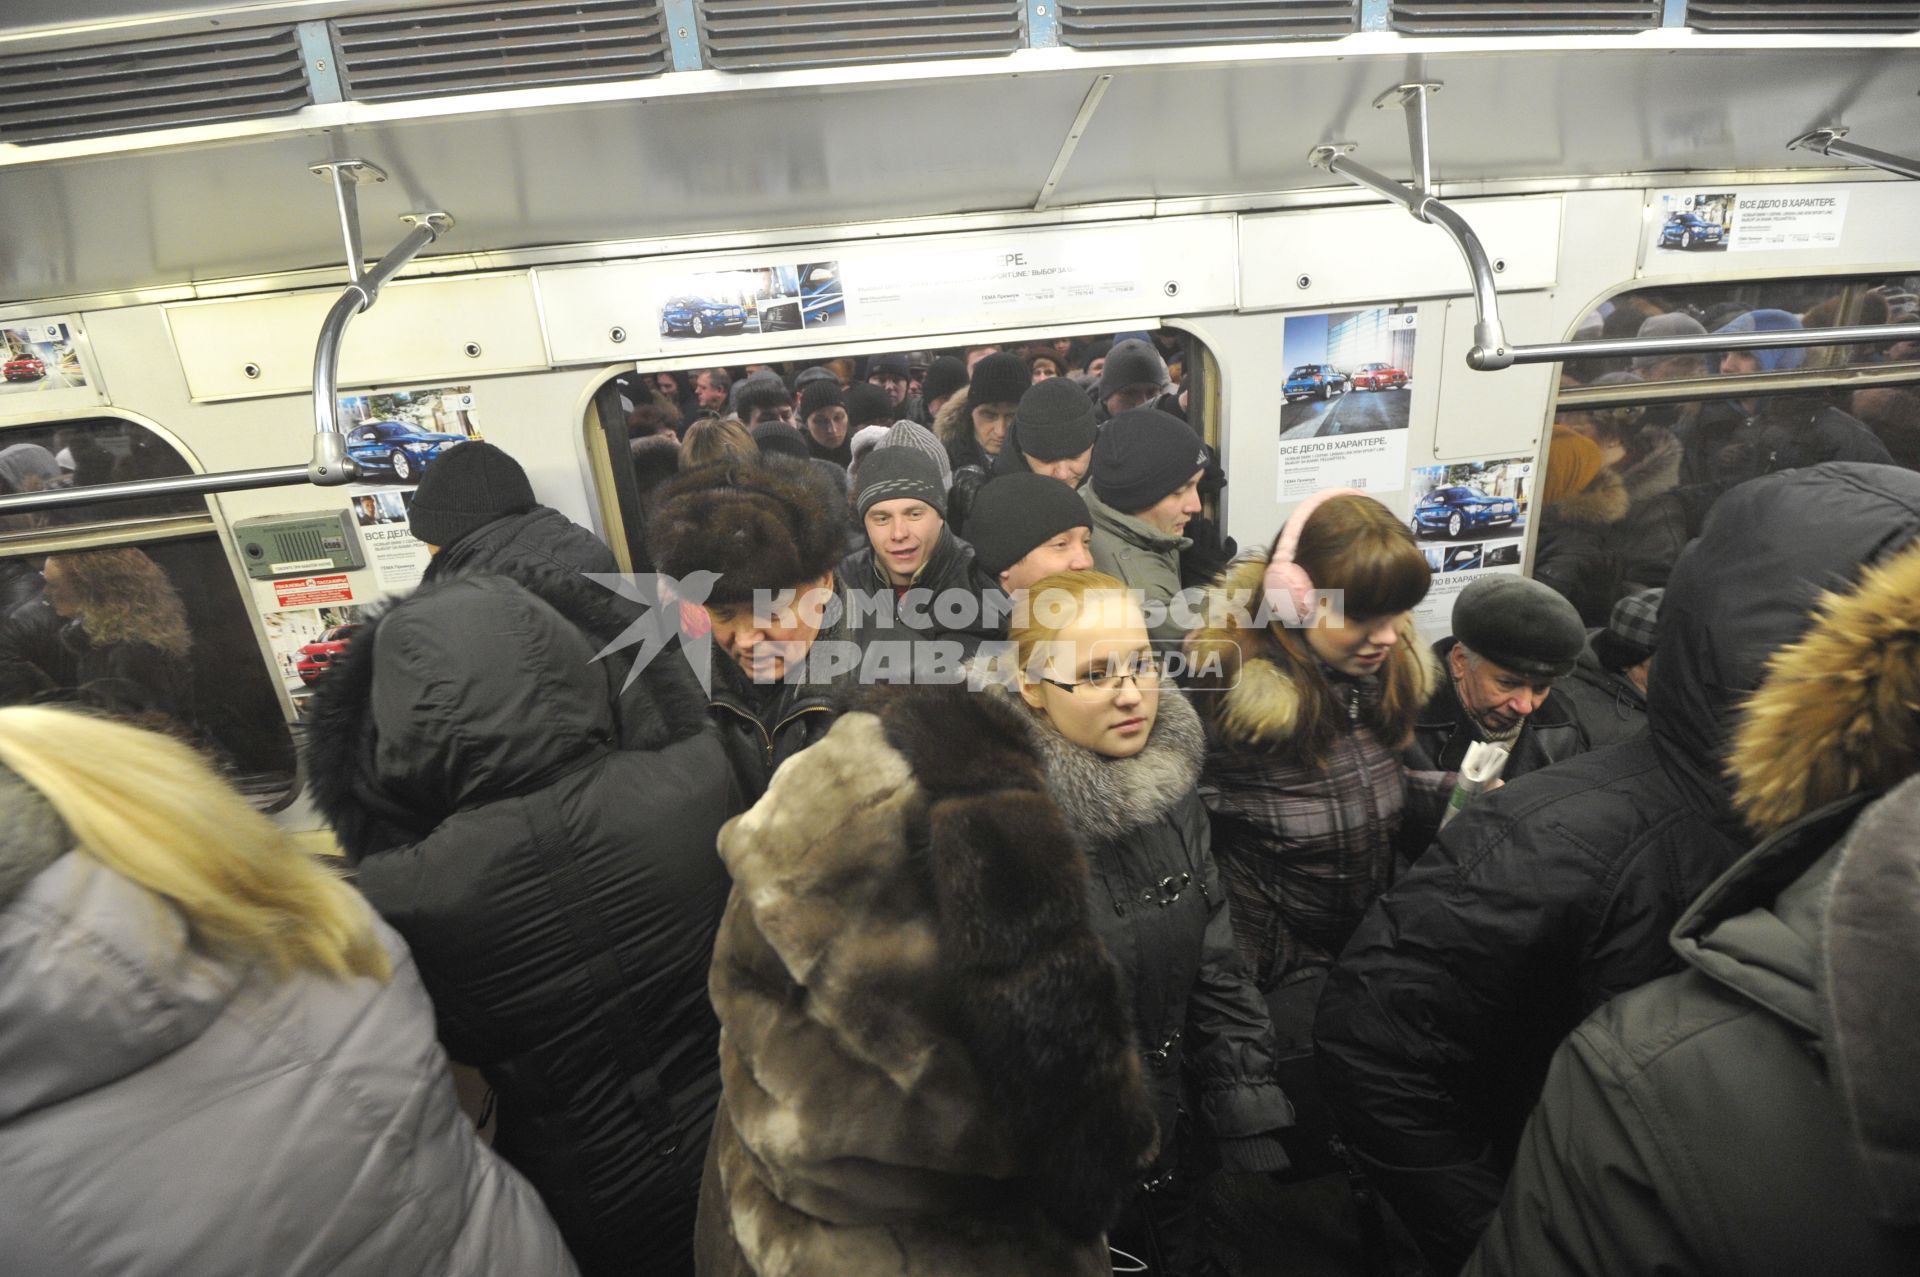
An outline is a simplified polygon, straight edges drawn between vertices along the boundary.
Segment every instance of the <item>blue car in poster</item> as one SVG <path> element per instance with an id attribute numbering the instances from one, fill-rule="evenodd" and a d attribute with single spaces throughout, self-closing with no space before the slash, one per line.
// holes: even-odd
<path id="1" fill-rule="evenodd" d="M 1296 398 L 1318 398 L 1324 401 L 1351 388 L 1351 378 L 1330 364 L 1312 363 L 1298 366 L 1291 371 L 1284 385 L 1284 397 L 1289 403 Z"/>
<path id="2" fill-rule="evenodd" d="M 1690 212 L 1672 214 L 1661 230 L 1660 247 L 1690 250 L 1699 247 L 1705 248 L 1726 247 L 1725 228 Z"/>
<path id="3" fill-rule="evenodd" d="M 1470 531 L 1511 527 L 1519 517 L 1518 503 L 1511 498 L 1495 497 L 1468 486 L 1449 486 L 1436 489 L 1418 502 L 1413 512 L 1412 529 L 1416 537 L 1434 531 L 1440 531 L 1452 539 Z"/>
<path id="4" fill-rule="evenodd" d="M 696 296 L 680 296 L 668 300 L 662 307 L 660 320 L 661 336 L 684 333 L 700 337 L 718 331 L 740 332 L 744 330 L 747 316 L 745 306 Z"/>
<path id="5" fill-rule="evenodd" d="M 800 288 L 803 324 L 807 326 L 827 325 L 844 318 L 845 310 L 844 292 L 838 274 L 837 265 L 829 263 L 804 267 Z"/>
<path id="6" fill-rule="evenodd" d="M 377 479 L 388 477 L 403 483 L 417 483 L 430 463 L 448 448 L 466 441 L 467 435 L 425 431 L 410 423 L 392 420 L 380 420 L 356 425 L 346 431 L 346 450 L 359 467 L 362 478 Z"/>

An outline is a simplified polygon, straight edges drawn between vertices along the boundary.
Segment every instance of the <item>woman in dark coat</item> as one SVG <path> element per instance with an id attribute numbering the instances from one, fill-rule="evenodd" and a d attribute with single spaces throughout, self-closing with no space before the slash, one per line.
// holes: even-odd
<path id="1" fill-rule="evenodd" d="M 356 635 L 347 658 L 319 683 L 310 765 L 319 804 L 333 823 L 365 895 L 409 943 L 434 1003 L 442 1040 L 455 1060 L 478 1067 L 498 1096 L 496 1148 L 538 1188 L 585 1275 L 690 1273 L 699 1174 L 716 1097 L 718 1027 L 707 999 L 706 968 L 729 883 L 713 847 L 733 804 L 727 762 L 687 665 L 670 653 L 630 675 L 625 658 L 593 659 L 630 621 L 615 596 L 563 573 L 528 573 L 524 586 L 502 577 L 458 577 L 419 590 Z"/>
<path id="2" fill-rule="evenodd" d="M 1093 923 L 1122 972 L 1162 1134 L 1161 1153 L 1132 1209 L 1114 1232 L 1115 1246 L 1147 1260 L 1155 1273 L 1205 1272 L 1193 1209 L 1196 1180 L 1216 1159 L 1229 1171 L 1272 1171 L 1288 1166 L 1276 1133 L 1294 1122 L 1294 1110 L 1275 1079 L 1275 1051 L 1266 1010 L 1235 952 L 1228 902 L 1210 847 L 1207 815 L 1197 790 L 1206 740 L 1197 714 L 1177 688 L 1162 685 L 1143 619 L 1120 580 L 1097 572 L 1066 572 L 1045 578 L 1030 589 L 1031 623 L 1013 629 L 1018 658 L 1018 694 L 1031 717 L 1047 769 L 1048 789 L 1089 858 Z"/>
<path id="3" fill-rule="evenodd" d="M 1627 517 L 1631 504 L 1623 478 L 1605 466 L 1601 448 L 1585 435 L 1557 424 L 1553 429 L 1544 482 L 1540 485 L 1537 516 L 1539 524 L 1532 575 L 1571 602 L 1589 628 L 1605 625 L 1615 601 L 1624 594 L 1623 572 L 1613 530 Z"/>
<path id="4" fill-rule="evenodd" d="M 44 569 L 46 603 L 67 622 L 59 635 L 76 684 L 63 694 L 144 726 L 177 733 L 189 732 L 194 719 L 191 637 L 182 600 L 164 572 L 141 549 L 124 547 L 48 556 Z"/>

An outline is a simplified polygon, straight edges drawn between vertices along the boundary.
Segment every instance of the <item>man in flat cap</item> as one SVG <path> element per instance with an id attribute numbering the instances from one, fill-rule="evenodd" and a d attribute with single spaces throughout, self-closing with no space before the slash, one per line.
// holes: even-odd
<path id="1" fill-rule="evenodd" d="M 1453 613 L 1454 636 L 1435 644 L 1435 653 L 1447 675 L 1420 714 L 1408 762 L 1420 770 L 1457 771 L 1471 743 L 1492 741 L 1509 749 L 1506 780 L 1583 752 L 1589 745 L 1567 698 L 1551 699 L 1554 684 L 1572 673 L 1587 645 L 1586 631 L 1575 608 L 1553 589 L 1524 577 L 1500 575 L 1477 579 L 1458 596 Z"/>

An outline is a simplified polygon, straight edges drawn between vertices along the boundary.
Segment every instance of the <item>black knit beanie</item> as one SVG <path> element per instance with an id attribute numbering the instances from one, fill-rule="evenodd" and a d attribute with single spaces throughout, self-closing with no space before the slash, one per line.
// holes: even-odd
<path id="1" fill-rule="evenodd" d="M 946 511 L 946 494 L 942 489 L 939 469 L 932 458 L 920 450 L 910 447 L 881 447 L 867 454 L 861 463 L 855 500 L 857 516 L 862 520 L 873 505 L 883 501 L 913 499 L 926 503 L 944 518 Z"/>
<path id="2" fill-rule="evenodd" d="M 968 375 L 964 363 L 958 358 L 951 356 L 941 356 L 934 359 L 922 379 L 921 392 L 924 401 L 929 402 L 947 398 L 959 390 L 968 386 Z"/>
<path id="3" fill-rule="evenodd" d="M 850 433 L 868 424 L 890 424 L 898 417 L 891 399 L 885 390 L 877 386 L 862 382 L 851 386 L 844 392 L 843 401 L 848 414 Z"/>
<path id="4" fill-rule="evenodd" d="M 761 455 L 770 457 L 785 456 L 805 461 L 810 459 L 812 454 L 801 431 L 794 427 L 778 421 L 762 422 L 752 430 L 751 435 Z"/>
<path id="5" fill-rule="evenodd" d="M 1091 518 L 1083 499 L 1066 482 L 1030 472 L 997 477 L 979 489 L 967 519 L 966 530 L 980 566 L 995 576 L 1013 566 L 1039 546 L 1072 527 L 1091 527 Z"/>
<path id="6" fill-rule="evenodd" d="M 987 356 L 975 364 L 969 386 L 968 405 L 974 407 L 996 404 L 1018 404 L 1031 384 L 1031 370 L 1025 360 L 1014 354 L 1002 352 Z"/>
<path id="7" fill-rule="evenodd" d="M 1207 465 L 1207 455 L 1200 439 L 1185 422 L 1155 408 L 1138 408 L 1118 414 L 1105 424 L 1095 445 L 1089 477 L 1098 499 L 1123 514 L 1133 515 L 1146 510 L 1185 484 Z"/>
<path id="8" fill-rule="evenodd" d="M 875 376 L 889 376 L 907 380 L 911 375 L 907 355 L 903 352 L 889 352 L 871 356 L 867 364 L 866 377 L 869 381 Z"/>
<path id="9" fill-rule="evenodd" d="M 798 409 L 800 422 L 804 424 L 814 413 L 836 406 L 845 406 L 844 393 L 836 380 L 823 380 L 809 383 L 800 394 Z"/>
<path id="10" fill-rule="evenodd" d="M 477 530 L 504 517 L 525 513 L 537 504 L 524 468 L 505 451 L 485 441 L 474 440 L 456 445 L 433 460 L 423 476 L 409 508 L 409 525 L 414 538 L 443 549 L 455 545 Z"/>
<path id="11" fill-rule="evenodd" d="M 1168 384 L 1169 374 L 1166 363 L 1150 341 L 1130 339 L 1118 343 L 1107 353 L 1098 388 L 1098 397 L 1103 400 L 1125 388 L 1149 384 L 1161 389 Z"/>
<path id="12" fill-rule="evenodd" d="M 1051 462 L 1079 456 L 1094 445 L 1096 430 L 1092 403 L 1080 387 L 1067 378 L 1057 377 L 1037 381 L 1020 399 L 1015 417 L 1014 434 L 1019 451 L 1043 461 Z"/>

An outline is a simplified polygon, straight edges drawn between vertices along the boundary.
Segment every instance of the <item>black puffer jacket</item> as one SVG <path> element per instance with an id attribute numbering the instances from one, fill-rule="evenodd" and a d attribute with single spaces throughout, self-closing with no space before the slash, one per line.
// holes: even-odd
<path id="1" fill-rule="evenodd" d="M 1555 685 L 1554 696 L 1570 705 L 1590 748 L 1600 748 L 1645 736 L 1647 732 L 1646 696 L 1623 674 L 1611 672 L 1603 666 L 1593 646 L 1593 636 L 1605 631 L 1594 631 L 1572 674 Z"/>
<path id="2" fill-rule="evenodd" d="M 539 505 L 526 513 L 498 519 L 436 553 L 423 579 L 429 583 L 462 572 L 490 572 L 512 574 L 524 569 L 558 569 L 570 572 L 618 573 L 619 567 L 612 551 L 599 538 L 550 507 Z"/>
<path id="3" fill-rule="evenodd" d="M 957 644 L 961 653 L 969 657 L 984 639 L 1000 636 L 987 623 L 974 568 L 975 550 L 947 527 L 918 577 L 904 595 L 895 589 L 883 568 L 875 562 L 875 553 L 870 542 L 841 562 L 837 578 L 850 605 L 849 623 L 863 645 L 883 641 L 939 640 Z M 950 626 L 939 621 L 942 615 L 963 623 Z"/>
<path id="4" fill-rule="evenodd" d="M 842 694 L 861 679 L 858 664 L 817 680 L 813 675 L 826 669 L 820 658 L 832 645 L 844 653 L 858 647 L 858 639 L 848 624 L 844 604 L 835 604 L 835 618 L 821 629 L 808 656 L 808 669 L 791 681 L 756 685 L 727 654 L 716 647 L 712 649 L 709 710 L 721 736 L 731 768 L 747 804 L 759 801 L 779 764 L 827 735 L 842 706 Z"/>
<path id="5" fill-rule="evenodd" d="M 591 659 L 628 621 L 615 596 L 565 574 L 528 575 L 534 593 L 503 577 L 461 577 L 421 589 L 356 635 L 347 659 L 321 680 L 310 762 L 317 798 L 358 867 L 358 886 L 411 946 L 452 1057 L 478 1067 L 499 1096 L 496 1148 L 537 1187 L 585 1274 L 688 1273 L 704 1145 L 718 1095 L 716 1021 L 706 996 L 706 970 L 729 882 L 714 850 L 718 830 L 735 806 L 725 757 L 686 665 L 672 652 L 649 664 L 623 694 L 626 661 Z"/>
<path id="6" fill-rule="evenodd" d="M 1482 738 L 1458 698 L 1450 673 L 1449 654 L 1459 640 L 1450 637 L 1436 642 L 1432 649 L 1441 670 L 1436 688 L 1417 718 L 1414 743 L 1404 754 L 1408 765 L 1413 770 L 1457 772 L 1469 746 Z M 1577 755 L 1590 748 L 1568 699 L 1551 694 L 1524 722 L 1518 738 L 1512 744 L 1502 778 L 1508 780 Z"/>
<path id="7" fill-rule="evenodd" d="M 1089 857 L 1092 924 L 1121 968 L 1161 1130 L 1163 1164 L 1171 1158 L 1176 1117 L 1183 1107 L 1194 1112 L 1232 1170 L 1272 1169 L 1286 1164 L 1275 1133 L 1293 1122 L 1293 1108 L 1274 1079 L 1275 1051 L 1267 1009 L 1237 956 L 1225 889 L 1210 851 L 1207 813 L 1196 791 L 1206 741 L 1198 716 L 1182 694 L 1166 687 L 1147 746 L 1131 759 L 1106 758 L 1069 742 L 1045 725 L 1035 729 L 1046 765 L 1049 792 Z"/>
<path id="8" fill-rule="evenodd" d="M 1322 1083 L 1347 1138 L 1443 1275 L 1461 1266 L 1498 1202 L 1514 1145 L 1558 1041 L 1601 1002 L 1675 968 L 1665 937 L 1685 906 L 1744 851 L 1749 840 L 1732 808 L 1722 769 L 1727 736 L 1741 702 L 1760 682 L 1768 655 L 1806 630 L 1814 597 L 1920 533 L 1920 474 L 1879 466 L 1834 464 L 1757 479 L 1726 495 L 1676 569 L 1663 605 L 1649 696 L 1649 738 L 1594 752 L 1525 777 L 1479 799 L 1448 827 L 1409 873 L 1377 901 L 1336 965 L 1319 1008 L 1316 1037 Z"/>

